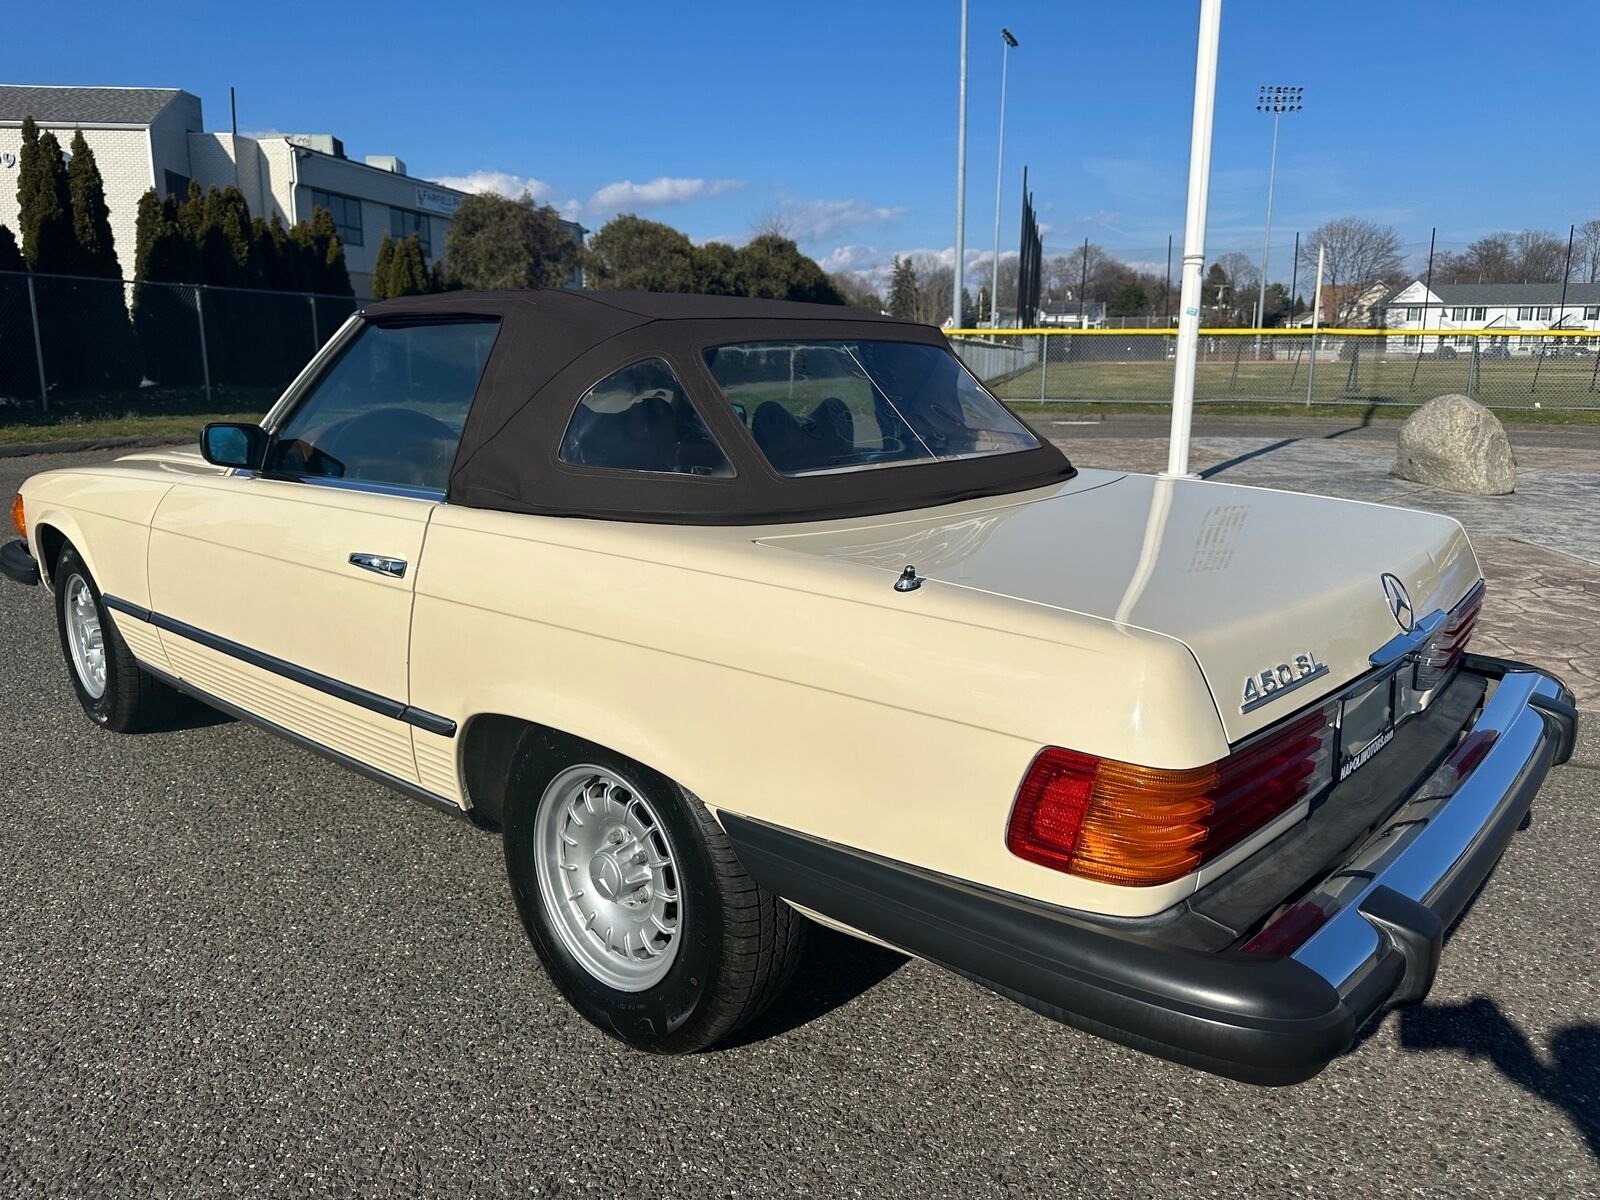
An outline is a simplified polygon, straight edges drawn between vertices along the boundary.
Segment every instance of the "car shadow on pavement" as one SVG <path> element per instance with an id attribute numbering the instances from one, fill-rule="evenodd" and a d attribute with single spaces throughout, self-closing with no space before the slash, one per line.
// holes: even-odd
<path id="1" fill-rule="evenodd" d="M 1461 1004 L 1431 1004 L 1401 1010 L 1399 1031 L 1401 1047 L 1416 1051 L 1451 1049 L 1463 1051 L 1473 1058 L 1486 1057 L 1508 1079 L 1532 1095 L 1564 1110 L 1585 1140 L 1592 1156 L 1600 1160 L 1600 1026 L 1588 1024 L 1571 1025 L 1557 1031 L 1550 1039 L 1548 1061 L 1541 1057 L 1526 1034 L 1490 998 L 1479 996 Z"/>
<path id="2" fill-rule="evenodd" d="M 813 924 L 793 981 L 766 1011 L 717 1047 L 721 1050 L 743 1047 L 790 1032 L 846 1004 L 883 981 L 910 960 L 906 955 Z"/>

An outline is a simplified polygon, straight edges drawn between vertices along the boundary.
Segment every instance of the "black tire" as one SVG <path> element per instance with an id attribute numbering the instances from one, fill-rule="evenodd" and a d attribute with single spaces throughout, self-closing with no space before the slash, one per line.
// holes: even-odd
<path id="1" fill-rule="evenodd" d="M 807 923 L 802 916 L 750 878 L 739 863 L 724 832 L 698 798 L 663 775 L 601 747 L 546 731 L 530 731 L 522 740 L 510 777 L 504 822 L 504 844 L 509 881 L 523 925 L 548 975 L 578 1012 L 605 1033 L 641 1050 L 666 1054 L 691 1053 L 715 1045 L 759 1014 L 787 986 L 799 959 Z M 537 873 L 535 824 L 549 785 L 568 768 L 580 763 L 600 766 L 631 782 L 659 816 L 676 858 L 678 886 L 685 901 L 681 943 L 666 977 L 645 991 L 621 991 L 602 982 L 576 958 L 559 936 L 545 907 Z"/>
<path id="2" fill-rule="evenodd" d="M 69 678 L 86 715 L 96 724 L 113 732 L 131 733 L 150 729 L 171 720 L 181 696 L 143 670 L 126 645 L 102 599 L 99 588 L 74 547 L 69 544 L 63 547 L 52 575 L 59 638 Z M 99 697 L 92 694 L 75 665 L 68 632 L 66 607 L 69 585 L 76 576 L 87 586 L 98 614 L 103 641 L 106 675 L 105 686 Z"/>

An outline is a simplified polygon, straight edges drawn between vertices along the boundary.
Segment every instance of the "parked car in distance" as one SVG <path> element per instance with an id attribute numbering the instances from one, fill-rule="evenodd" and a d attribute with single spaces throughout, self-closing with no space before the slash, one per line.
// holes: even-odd
<path id="1" fill-rule="evenodd" d="M 1548 771 L 1571 755 L 1577 717 L 1570 691 L 1542 669 L 1469 652 L 1485 586 L 1462 527 L 1441 515 L 1211 482 L 1079 468 L 987 393 L 936 330 L 846 309 L 727 298 L 539 291 L 429 295 L 368 305 L 317 354 L 260 425 L 209 425 L 198 451 L 142 451 L 104 465 L 45 471 L 24 482 L 0 570 L 52 593 L 68 676 L 89 719 L 114 732 L 156 727 L 183 693 L 324 754 L 409 796 L 501 831 L 513 899 L 535 951 L 570 1003 L 604 1032 L 650 1052 L 694 1051 L 728 1037 L 784 988 L 809 919 L 877 940 L 958 972 L 1051 1018 L 1203 1070 L 1270 1085 L 1301 1081 L 1350 1048 L 1369 1017 L 1427 996 L 1449 927 L 1500 857 Z"/>

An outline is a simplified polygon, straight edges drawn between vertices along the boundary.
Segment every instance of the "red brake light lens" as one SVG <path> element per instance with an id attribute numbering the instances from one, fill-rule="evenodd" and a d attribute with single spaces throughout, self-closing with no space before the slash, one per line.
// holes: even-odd
<path id="1" fill-rule="evenodd" d="M 1222 761 L 1199 768 L 1167 770 L 1144 767 L 1051 747 L 1039 753 L 1023 781 L 1007 828 L 1007 847 L 1020 858 L 1086 879 L 1128 886 L 1149 886 L 1179 879 L 1214 859 L 1330 782 L 1331 730 L 1330 709 L 1319 709 L 1252 743 Z"/>
<path id="2" fill-rule="evenodd" d="M 1480 615 L 1485 594 L 1485 584 L 1480 580 L 1454 608 L 1420 653 L 1416 670 L 1415 686 L 1420 691 L 1427 691 L 1437 686 L 1455 666 L 1464 652 Z"/>

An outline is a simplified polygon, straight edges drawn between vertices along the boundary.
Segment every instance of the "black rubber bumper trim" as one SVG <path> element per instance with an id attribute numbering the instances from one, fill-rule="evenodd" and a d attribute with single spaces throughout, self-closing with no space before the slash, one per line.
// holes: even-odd
<path id="1" fill-rule="evenodd" d="M 1329 983 L 1291 958 L 1193 951 L 1089 925 L 1057 910 L 1031 904 L 726 812 L 722 821 L 742 864 L 759 883 L 784 898 L 942 965 L 1056 1020 L 1182 1064 L 1255 1084 L 1286 1085 L 1307 1079 L 1352 1045 L 1360 1021 Z"/>
<path id="2" fill-rule="evenodd" d="M 20 540 L 14 540 L 0 547 L 0 573 L 15 582 L 28 586 L 38 585 L 40 579 L 40 571 L 37 563 L 31 554 L 27 542 Z"/>
<path id="3" fill-rule="evenodd" d="M 308 669 L 111 595 L 103 595 L 102 599 L 107 607 L 236 659 L 367 710 L 401 721 L 439 736 L 455 737 L 457 723 L 452 719 L 419 709 Z"/>

